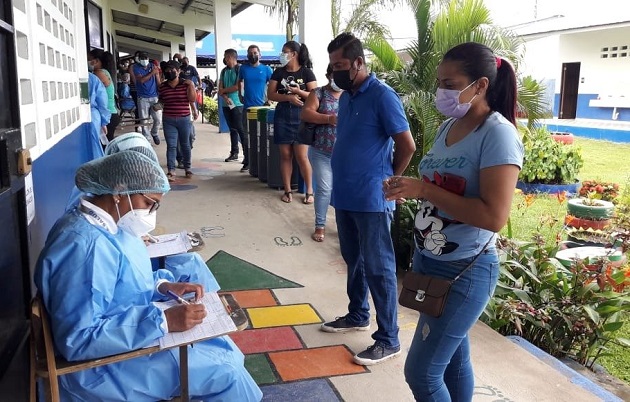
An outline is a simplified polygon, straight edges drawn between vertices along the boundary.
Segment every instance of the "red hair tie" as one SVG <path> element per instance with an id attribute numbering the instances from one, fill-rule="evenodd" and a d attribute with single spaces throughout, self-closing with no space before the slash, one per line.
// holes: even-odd
<path id="1" fill-rule="evenodd" d="M 501 57 L 496 57 L 496 66 L 498 70 L 501 66 L 502 61 Z"/>

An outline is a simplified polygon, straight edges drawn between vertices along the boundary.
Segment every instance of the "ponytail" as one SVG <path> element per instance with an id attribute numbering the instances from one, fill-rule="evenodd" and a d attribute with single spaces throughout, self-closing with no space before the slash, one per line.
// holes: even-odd
<path id="1" fill-rule="evenodd" d="M 516 126 L 517 89 L 517 82 L 515 73 L 511 63 L 497 56 L 497 75 L 494 81 L 489 87 L 486 96 L 489 105 L 491 109 L 500 113 L 509 121 Z"/>
<path id="2" fill-rule="evenodd" d="M 313 67 L 312 61 L 307 47 L 305 44 L 301 44 L 298 54 L 298 61 L 301 66 L 304 66 L 310 69 L 314 68 Z"/>

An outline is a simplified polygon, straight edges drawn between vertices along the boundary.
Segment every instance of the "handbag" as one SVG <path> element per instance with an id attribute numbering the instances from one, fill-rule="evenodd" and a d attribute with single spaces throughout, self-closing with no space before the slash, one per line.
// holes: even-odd
<path id="1" fill-rule="evenodd" d="M 452 284 L 458 280 L 467 270 L 471 268 L 490 243 L 494 237 L 493 235 L 481 251 L 466 268 L 459 273 L 454 279 L 450 280 L 431 276 L 411 271 L 406 273 L 402 283 L 402 289 L 399 298 L 399 304 L 403 306 L 437 318 L 442 315 Z"/>
<path id="2" fill-rule="evenodd" d="M 309 145 L 313 144 L 315 132 L 318 124 L 314 123 L 306 122 L 302 120 L 300 123 L 298 130 L 297 139 L 300 144 Z M 321 102 L 323 95 L 323 88 L 319 88 L 320 92 L 319 101 L 319 107 L 321 107 Z"/>
<path id="3" fill-rule="evenodd" d="M 308 123 L 301 120 L 298 130 L 298 143 L 306 145 L 312 145 L 314 138 L 315 131 L 318 125 L 315 123 Z"/>

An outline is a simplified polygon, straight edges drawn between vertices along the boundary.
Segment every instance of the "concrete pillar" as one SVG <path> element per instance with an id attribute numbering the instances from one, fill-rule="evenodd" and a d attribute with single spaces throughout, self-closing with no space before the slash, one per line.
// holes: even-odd
<path id="1" fill-rule="evenodd" d="M 224 66 L 222 62 L 223 54 L 231 45 L 232 36 L 231 25 L 231 0 L 214 0 L 214 15 L 216 62 L 216 68 L 217 86 L 221 70 Z M 220 120 L 219 129 L 219 133 L 230 132 L 222 113 L 222 102 L 220 98 L 219 103 L 219 114 Z"/>
<path id="2" fill-rule="evenodd" d="M 325 74 L 329 61 L 327 50 L 327 46 L 332 39 L 331 15 L 331 0 L 300 0 L 299 11 L 299 36 L 300 42 L 306 44 L 310 52 L 313 63 L 313 70 L 317 79 L 318 85 L 325 85 L 327 81 Z"/>
<path id="3" fill-rule="evenodd" d="M 218 78 L 221 69 L 224 67 L 222 62 L 224 50 L 230 48 L 232 39 L 231 20 L 231 0 L 214 0 L 214 14 L 216 61 L 217 69 L 216 73 Z"/>
<path id="4" fill-rule="evenodd" d="M 162 53 L 162 57 L 161 61 L 167 61 L 171 59 L 170 53 L 168 51 L 164 50 Z"/>
<path id="5" fill-rule="evenodd" d="M 169 60 L 173 58 L 173 57 L 176 53 L 180 53 L 179 46 L 180 45 L 179 42 L 171 42 L 171 50 L 170 57 L 169 57 L 165 60 Z"/>
<path id="6" fill-rule="evenodd" d="M 185 25 L 184 27 L 185 49 L 185 56 L 188 57 L 190 65 L 197 66 L 196 55 L 196 45 L 195 30 L 195 26 Z"/>

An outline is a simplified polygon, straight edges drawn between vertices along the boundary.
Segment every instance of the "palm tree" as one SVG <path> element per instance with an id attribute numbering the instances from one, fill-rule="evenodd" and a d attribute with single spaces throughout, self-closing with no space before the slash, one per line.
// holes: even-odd
<path id="1" fill-rule="evenodd" d="M 342 0 L 331 0 L 331 19 L 333 38 L 342 32 L 351 32 L 356 36 L 363 39 L 368 37 L 389 38 L 391 35 L 388 27 L 379 22 L 378 14 L 380 11 L 390 9 L 403 1 L 399 0 L 361 0 L 351 6 L 350 14 L 346 20 L 342 21 L 343 17 Z M 342 22 L 346 24 L 342 28 Z"/>
<path id="2" fill-rule="evenodd" d="M 293 40 L 297 28 L 298 20 L 299 0 L 274 0 L 274 5 L 266 8 L 269 14 L 273 16 L 277 16 L 281 19 L 286 21 L 285 25 L 286 33 L 286 40 L 288 41 Z"/>
<path id="3" fill-rule="evenodd" d="M 510 31 L 493 25 L 489 11 L 481 0 L 406 0 L 415 14 L 418 38 L 411 43 L 407 51 L 413 62 L 405 64 L 390 44 L 382 38 L 368 38 L 365 45 L 374 55 L 372 70 L 380 74 L 398 93 L 402 94 L 410 125 L 415 138 L 418 151 L 409 166 L 406 174 L 417 175 L 417 164 L 422 156 L 427 152 L 432 144 L 438 128 L 444 118 L 434 107 L 434 95 L 436 88 L 436 69 L 442 57 L 449 48 L 464 42 L 473 41 L 485 44 L 494 50 L 496 54 L 511 61 L 517 70 L 522 58 L 522 41 Z M 544 116 L 545 108 L 542 101 L 543 88 L 532 79 L 525 81 L 519 79 L 519 110 L 528 116 L 530 126 L 537 119 Z"/>

